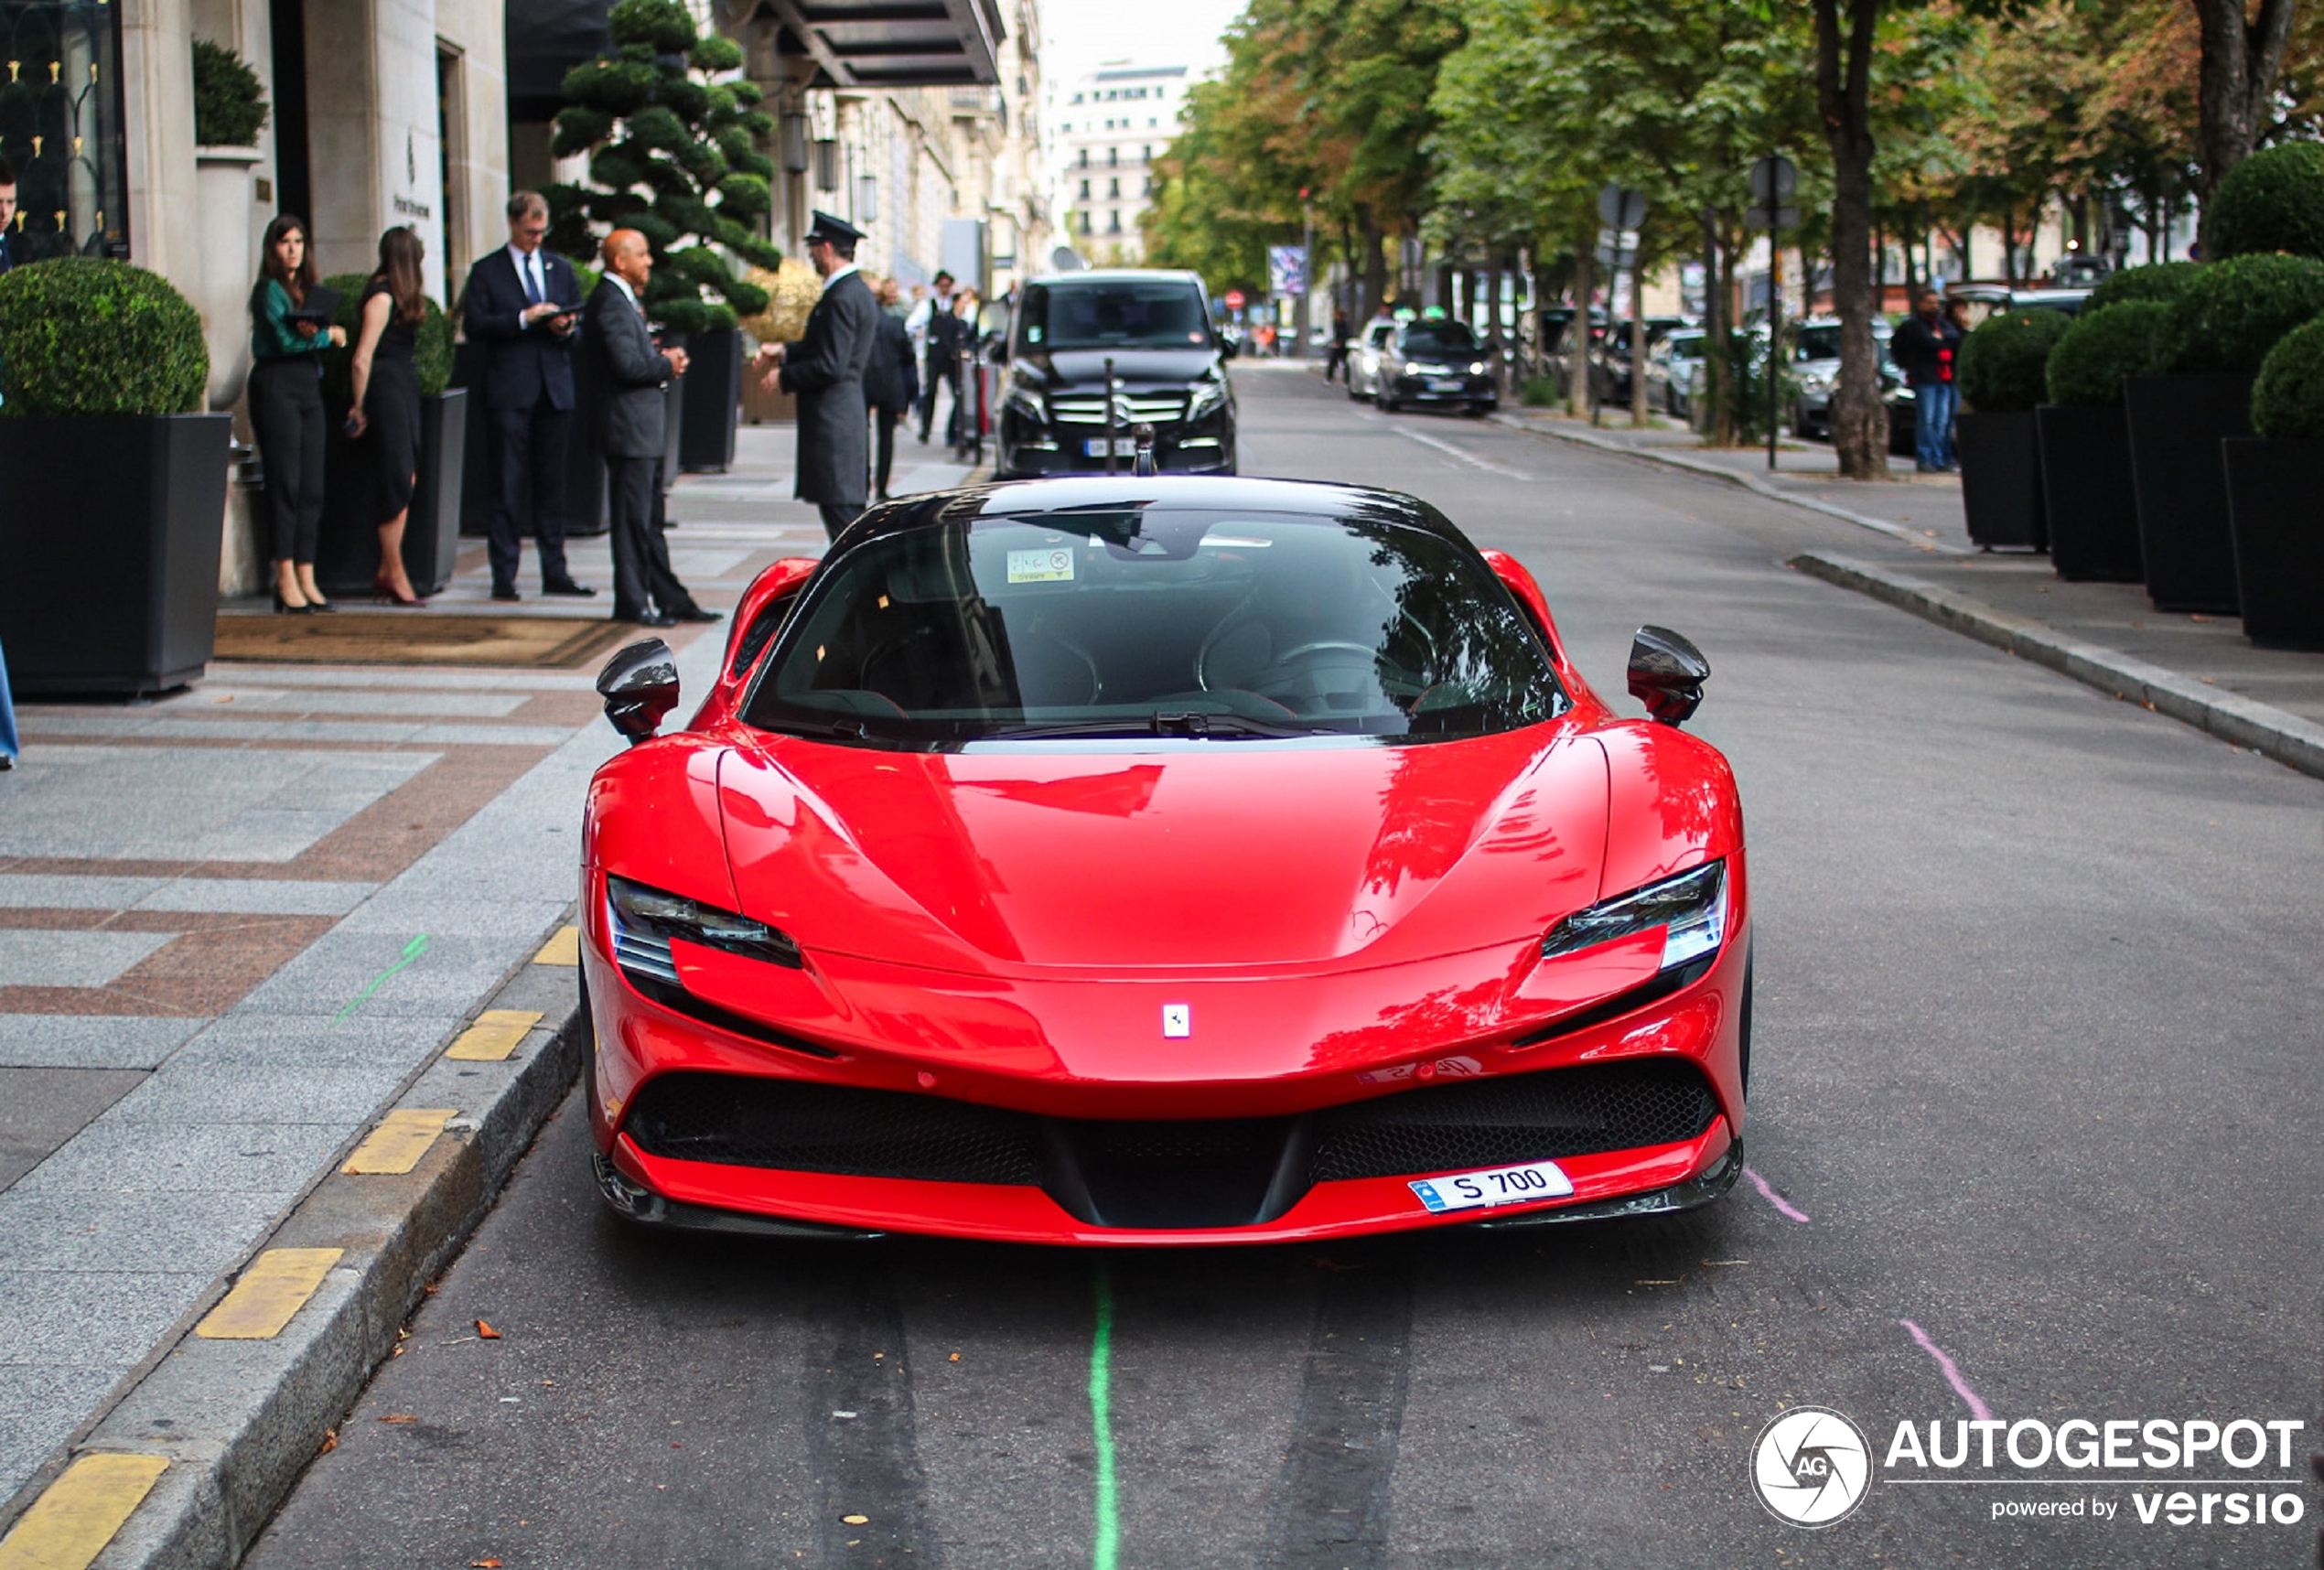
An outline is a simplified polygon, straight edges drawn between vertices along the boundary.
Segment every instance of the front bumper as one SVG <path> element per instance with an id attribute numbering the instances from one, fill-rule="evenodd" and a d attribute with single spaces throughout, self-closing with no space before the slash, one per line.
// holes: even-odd
<path id="1" fill-rule="evenodd" d="M 1040 422 L 1014 407 L 1006 407 L 1001 416 L 995 472 L 998 479 L 1030 479 L 1056 475 L 1107 472 L 1106 456 L 1087 451 L 1088 443 L 1105 439 L 1103 426 L 1071 422 Z M 1234 473 L 1236 465 L 1234 424 L 1230 411 L 1217 410 L 1192 421 L 1157 424 L 1154 451 L 1157 470 L 1172 474 Z M 1135 459 L 1126 452 L 1114 457 L 1115 472 L 1129 473 Z M 1118 425 L 1112 435 L 1118 443 L 1130 441 L 1131 428 Z"/>
<path id="2" fill-rule="evenodd" d="M 1391 395 L 1397 403 L 1422 405 L 1434 403 L 1458 404 L 1488 408 L 1498 406 L 1498 390 L 1490 375 L 1463 374 L 1447 377 L 1426 377 L 1402 372 L 1395 378 Z"/>
<path id="3" fill-rule="evenodd" d="M 1284 1242 L 1452 1225 L 1646 1213 L 1707 1202 L 1731 1183 L 1742 1119 L 1739 1054 L 1746 930 L 1739 924 L 1704 973 L 1666 995 L 1619 1006 L 1503 1021 L 1487 1034 L 1415 1046 L 1409 1027 L 1327 1033 L 1360 1038 L 1338 1051 L 1239 1052 L 1224 1046 L 1170 1078 L 1137 1050 L 1109 1056 L 1118 1020 L 1148 1019 L 1161 996 L 1191 997 L 1198 1019 L 1249 1017 L 1263 1038 L 1315 1040 L 1315 1016 L 1382 1020 L 1390 997 L 1420 997 L 1499 962 L 1483 954 L 1347 976 L 1250 983 L 1118 981 L 979 984 L 828 955 L 780 974 L 756 1022 L 733 1010 L 735 959 L 680 965 L 716 1003 L 678 997 L 684 1013 L 640 994 L 609 960 L 601 917 L 592 919 L 583 958 L 597 1029 L 592 1104 L 601 1188 L 618 1210 L 640 1221 L 793 1235 L 900 1231 L 1058 1244 L 1138 1245 Z M 1431 1214 L 1410 1180 L 1554 1158 L 1575 1190 L 1558 1199 Z M 1591 1135 L 1572 1110 L 1532 1115 L 1554 1141 L 1528 1145 L 1524 1120 L 1478 1099 L 1610 1074 L 1663 1082 L 1645 1113 L 1634 1094 Z M 1346 1130 L 1388 1125 L 1403 1144 L 1349 1158 Z M 1081 1043 L 1076 1052 L 1050 1048 L 1044 1034 Z M 843 1000 L 835 1013 L 814 1005 L 818 995 Z"/>

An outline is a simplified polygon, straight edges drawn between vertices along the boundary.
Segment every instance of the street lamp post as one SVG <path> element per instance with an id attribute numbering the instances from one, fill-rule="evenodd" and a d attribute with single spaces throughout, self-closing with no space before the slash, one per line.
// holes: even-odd
<path id="1" fill-rule="evenodd" d="M 1778 467 L 1778 438 L 1781 353 L 1781 233 L 1783 229 L 1799 225 L 1799 209 L 1788 203 L 1796 191 L 1797 169 L 1791 160 L 1779 154 L 1758 159 L 1749 172 L 1749 187 L 1753 205 L 1745 211 L 1746 229 L 1765 228 L 1770 234 L 1770 342 L 1768 364 L 1768 468 L 1773 472 Z"/>

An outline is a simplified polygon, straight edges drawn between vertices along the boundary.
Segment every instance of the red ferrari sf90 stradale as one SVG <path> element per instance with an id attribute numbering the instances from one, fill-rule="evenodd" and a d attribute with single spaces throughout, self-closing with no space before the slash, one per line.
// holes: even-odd
<path id="1" fill-rule="evenodd" d="M 823 561 L 780 561 L 759 576 L 736 616 L 715 685 L 684 730 L 653 735 L 678 698 L 675 664 L 658 640 L 624 651 L 598 683 L 631 748 L 597 772 L 586 808 L 584 982 L 596 1042 L 589 1088 L 599 1188 L 635 1220 L 778 1234 L 903 1231 L 1068 1244 L 1206 1244 L 1671 1211 L 1716 1199 L 1739 1172 L 1750 1028 L 1749 907 L 1740 806 L 1724 758 L 1682 730 L 1709 671 L 1685 639 L 1642 628 L 1628 675 L 1650 718 L 1617 715 L 1573 668 L 1535 581 L 1508 555 L 1478 550 L 1427 503 L 1383 490 L 1259 479 L 1090 476 L 941 493 L 877 508 L 849 529 Z"/>

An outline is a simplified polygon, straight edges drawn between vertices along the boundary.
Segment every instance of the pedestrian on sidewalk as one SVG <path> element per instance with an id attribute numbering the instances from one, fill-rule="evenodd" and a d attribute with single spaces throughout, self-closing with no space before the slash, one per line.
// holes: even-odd
<path id="1" fill-rule="evenodd" d="M 572 264 L 543 246 L 550 220 L 545 200 L 536 192 L 520 189 L 506 204 L 510 243 L 476 262 L 464 291 L 462 315 L 468 339 L 483 346 L 482 392 L 497 488 L 488 543 L 494 600 L 517 601 L 522 518 L 527 493 L 545 595 L 588 597 L 597 592 L 570 577 L 565 547 L 567 444 L 576 400 L 571 339 L 583 306 Z"/>
<path id="2" fill-rule="evenodd" d="M 952 328 L 945 325 L 952 316 L 955 281 L 949 272 L 939 271 L 933 281 L 931 294 L 916 306 L 907 324 L 920 351 L 925 371 L 920 393 L 918 440 L 924 446 L 931 439 L 938 386 L 950 384 L 957 403 L 956 347 L 946 341 Z"/>
<path id="3" fill-rule="evenodd" d="M 667 383 L 686 370 L 687 353 L 676 348 L 656 348 L 640 303 L 654 264 L 649 245 L 641 232 L 622 228 L 608 234 L 602 246 L 605 275 L 586 305 L 584 336 L 604 396 L 597 403 L 596 437 L 608 471 L 614 577 L 614 620 L 662 629 L 682 621 L 715 622 L 721 614 L 699 607 L 672 570 L 665 536 L 652 516 L 667 441 Z"/>
<path id="4" fill-rule="evenodd" d="M 1350 379 L 1349 371 L 1350 324 L 1344 309 L 1335 308 L 1332 315 L 1325 379 L 1328 384 L 1337 377 L 1344 382 Z"/>
<path id="5" fill-rule="evenodd" d="M 852 260 L 862 232 L 844 220 L 816 210 L 806 241 L 810 261 L 825 284 L 796 345 L 762 345 L 757 361 L 768 391 L 778 385 L 798 398 L 795 497 L 818 505 L 828 537 L 834 539 L 866 507 L 870 464 L 868 418 L 864 377 L 873 353 L 879 307 Z"/>
<path id="6" fill-rule="evenodd" d="M 872 413 L 876 436 L 873 488 L 874 500 L 888 500 L 897 425 L 915 403 L 919 389 L 917 357 L 900 309 L 900 289 L 892 277 L 883 281 L 877 295 L 882 310 L 877 321 L 873 354 L 865 377 L 866 396 Z"/>
<path id="7" fill-rule="evenodd" d="M 948 436 L 954 460 L 963 463 L 980 462 L 984 414 L 982 379 L 976 360 L 978 328 L 984 303 L 974 288 L 963 286 L 955 295 L 950 319 L 953 325 L 950 335 L 955 346 L 955 373 L 952 380 L 953 403 L 948 425 Z"/>
<path id="8" fill-rule="evenodd" d="M 403 558 L 403 536 L 415 489 L 420 443 L 421 400 L 414 359 L 417 329 L 424 317 L 423 241 L 411 228 L 401 226 L 386 230 L 379 242 L 378 264 L 362 293 L 360 329 L 352 358 L 352 404 L 346 425 L 350 436 L 368 440 L 379 480 L 379 564 L 373 590 L 386 603 L 412 608 L 424 604 L 413 589 Z"/>
<path id="9" fill-rule="evenodd" d="M 306 614 L 330 608 L 315 581 L 314 568 L 324 496 L 326 416 L 320 388 L 320 349 L 345 345 L 345 330 L 305 311 L 318 283 L 303 219 L 282 213 L 268 224 L 262 240 L 262 272 L 249 300 L 253 362 L 247 389 L 252 425 L 262 460 L 270 521 L 274 608 L 279 612 Z"/>
<path id="10" fill-rule="evenodd" d="M 1915 314 L 1897 328 L 1891 339 L 1890 353 L 1913 391 L 1915 404 L 1917 471 L 1923 473 L 1943 472 L 1958 467 L 1952 446 L 1952 425 L 1958 401 L 1956 365 L 1963 332 L 1942 311 L 1935 291 L 1923 291 Z"/>

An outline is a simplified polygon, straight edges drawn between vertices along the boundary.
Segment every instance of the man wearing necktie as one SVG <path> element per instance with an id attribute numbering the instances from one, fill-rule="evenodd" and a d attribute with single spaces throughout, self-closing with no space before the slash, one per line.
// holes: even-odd
<path id="1" fill-rule="evenodd" d="M 565 554 L 565 482 L 567 440 L 576 403 L 571 339 L 582 303 L 571 263 L 543 246 L 550 217 L 543 197 L 520 190 L 507 203 L 511 243 L 475 263 L 463 296 L 466 336 L 485 349 L 481 392 L 488 415 L 497 492 L 490 527 L 489 551 L 494 599 L 517 600 L 522 525 L 528 491 L 545 595 L 587 597 L 596 591 L 571 579 Z"/>

